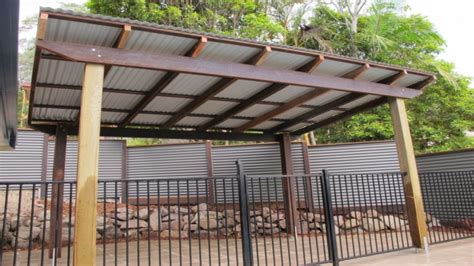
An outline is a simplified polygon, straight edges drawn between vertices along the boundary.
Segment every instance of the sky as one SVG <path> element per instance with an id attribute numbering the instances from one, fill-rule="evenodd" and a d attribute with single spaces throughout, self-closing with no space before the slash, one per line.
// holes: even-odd
<path id="1" fill-rule="evenodd" d="M 446 41 L 446 46 L 445 50 L 439 57 L 455 64 L 456 71 L 461 74 L 472 78 L 471 86 L 474 86 L 474 57 L 472 54 L 472 45 L 474 42 L 474 36 L 473 32 L 474 24 L 472 16 L 472 12 L 474 9 L 474 1 L 470 0 L 453 0 L 449 1 L 443 0 L 404 0 L 411 8 L 411 12 L 415 14 L 420 14 L 428 18 L 434 24 L 436 29 L 443 37 Z M 60 8 L 60 2 L 81 4 L 86 2 L 86 0 L 20 0 L 20 19 L 22 20 L 27 17 L 37 14 L 40 6 Z"/>

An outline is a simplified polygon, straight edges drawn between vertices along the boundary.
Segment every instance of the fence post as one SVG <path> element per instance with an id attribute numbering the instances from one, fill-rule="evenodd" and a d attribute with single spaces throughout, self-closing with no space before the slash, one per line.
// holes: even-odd
<path id="1" fill-rule="evenodd" d="M 238 180 L 239 202 L 240 212 L 241 226 L 242 240 L 243 260 L 243 264 L 247 266 L 253 265 L 253 259 L 251 237 L 250 226 L 249 211 L 248 207 L 247 184 L 242 163 L 238 159 L 236 162 L 238 173 Z"/>
<path id="2" fill-rule="evenodd" d="M 339 265 L 339 260 L 338 256 L 335 230 L 335 226 L 333 212 L 332 208 L 331 191 L 329 179 L 329 175 L 328 171 L 323 169 L 321 179 L 321 185 L 324 211 L 327 241 L 329 256 L 333 263 L 333 265 Z"/>

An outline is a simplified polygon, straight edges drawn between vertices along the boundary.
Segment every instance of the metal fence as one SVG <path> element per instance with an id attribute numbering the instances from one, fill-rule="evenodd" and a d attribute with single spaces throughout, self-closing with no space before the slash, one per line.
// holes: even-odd
<path id="1" fill-rule="evenodd" d="M 97 259 L 98 265 L 155 265 L 209 265 L 214 264 L 241 265 L 293 265 L 326 263 L 383 253 L 412 247 L 403 190 L 403 174 L 398 172 L 349 175 L 332 175 L 325 171 L 320 174 L 287 176 L 283 175 L 260 176 L 246 175 L 241 167 L 238 175 L 214 177 L 146 178 L 130 180 L 100 180 L 97 189 L 115 197 L 98 200 L 96 217 Z M 0 182 L 0 265 L 72 265 L 75 229 L 75 182 Z M 442 173 L 421 173 L 420 177 L 430 231 L 430 242 L 434 243 L 473 236 L 472 225 L 473 218 L 472 197 L 473 171 Z M 210 195 L 224 194 L 221 201 L 208 204 Z M 161 192 L 172 187 L 179 187 L 175 194 Z M 295 202 L 284 201 L 291 192 Z M 42 192 L 49 197 L 39 199 Z M 67 195 L 61 202 L 61 194 Z"/>
<path id="2" fill-rule="evenodd" d="M 427 217 L 426 221 L 428 226 L 429 238 L 429 242 L 433 244 L 470 237 L 474 237 L 474 171 L 454 171 L 452 172 L 434 172 L 420 173 L 420 183 L 422 192 L 425 211 Z"/>

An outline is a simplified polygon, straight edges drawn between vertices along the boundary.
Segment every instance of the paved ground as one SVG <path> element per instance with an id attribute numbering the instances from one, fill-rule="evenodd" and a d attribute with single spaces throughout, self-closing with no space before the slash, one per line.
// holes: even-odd
<path id="1" fill-rule="evenodd" d="M 471 239 L 460 240 L 433 245 L 430 246 L 430 250 L 427 256 L 424 251 L 411 249 L 362 258 L 348 261 L 341 262 L 341 265 L 401 265 L 405 266 L 414 265 L 441 265 L 445 266 L 462 265 L 474 265 L 474 238 L 469 238 Z"/>
<path id="2" fill-rule="evenodd" d="M 156 239 L 150 242 L 150 252 L 148 252 L 148 242 L 141 240 L 139 244 L 135 241 L 129 241 L 128 248 L 128 264 L 127 263 L 127 243 L 107 244 L 104 251 L 101 243 L 97 248 L 97 265 L 103 265 L 104 253 L 106 265 L 178 265 L 236 265 L 242 265 L 242 252 L 240 240 L 229 239 L 229 241 L 221 240 L 203 240 L 192 239 L 190 244 L 189 239 L 181 241 L 181 247 L 177 240 L 170 241 L 164 240 L 160 242 Z M 474 238 L 464 240 L 460 240 L 442 244 L 432 245 L 428 257 L 421 251 L 416 253 L 414 248 L 341 262 L 342 265 L 474 265 Z M 302 265 L 326 260 L 327 248 L 325 244 L 325 239 L 319 235 L 312 238 L 297 238 L 295 243 L 295 237 L 285 238 L 262 238 L 254 239 L 254 255 L 258 246 L 259 256 L 254 256 L 255 265 Z M 354 239 L 349 236 L 341 237 L 343 250 L 347 250 L 341 254 L 347 256 L 353 256 L 352 251 L 360 249 L 362 254 L 368 254 L 376 252 L 386 251 L 392 248 L 392 243 L 396 243 L 396 234 L 382 234 L 372 235 L 364 234 L 365 242 L 361 240 L 362 235 Z M 17 255 L 17 265 L 27 265 L 28 257 L 28 251 L 19 251 Z M 31 265 L 41 265 L 41 250 L 36 250 L 31 253 Z M 2 265 L 13 265 L 13 252 L 5 252 Z M 63 248 L 63 257 L 58 261 L 58 265 L 67 265 L 67 249 Z M 44 265 L 52 265 L 51 261 L 47 259 L 47 252 L 45 252 Z M 401 244 L 401 235 L 397 235 Z"/>

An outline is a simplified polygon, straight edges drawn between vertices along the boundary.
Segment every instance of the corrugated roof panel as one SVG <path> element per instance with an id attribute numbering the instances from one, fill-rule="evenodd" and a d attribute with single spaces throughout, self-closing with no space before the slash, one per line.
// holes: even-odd
<path id="1" fill-rule="evenodd" d="M 328 60 L 326 59 L 317 68 L 313 73 L 318 74 L 323 74 L 333 76 L 341 76 L 351 71 L 356 69 L 362 65 L 348 63 L 332 60 Z"/>
<path id="2" fill-rule="evenodd" d="M 218 42 L 208 42 L 205 46 L 198 58 L 213 60 L 223 61 L 228 62 L 238 62 L 242 63 L 248 60 L 260 52 L 260 49 L 246 46 L 229 44 Z"/>
<path id="3" fill-rule="evenodd" d="M 121 32 L 120 28 L 80 22 L 77 21 L 61 20 L 49 18 L 47 23 L 45 39 L 46 40 L 75 43 L 90 45 L 94 45 L 112 47 Z"/>
<path id="4" fill-rule="evenodd" d="M 310 105 L 318 106 L 326 104 L 335 100 L 343 96 L 350 94 L 351 93 L 346 92 L 331 90 L 305 103 L 305 104 Z"/>
<path id="5" fill-rule="evenodd" d="M 171 112 L 175 112 L 179 110 L 184 106 L 193 100 L 191 99 L 186 99 L 170 97 L 164 97 L 158 96 L 160 97 L 155 97 L 146 107 L 144 110 L 147 111 L 154 111 Z"/>
<path id="6" fill-rule="evenodd" d="M 143 31 L 136 30 L 132 30 L 128 40 L 126 44 L 125 49 L 148 52 L 153 53 L 162 53 L 179 55 L 183 55 L 191 49 L 197 41 L 196 39 L 188 38 L 181 37 L 172 35 L 167 35 Z"/>
<path id="7" fill-rule="evenodd" d="M 67 61 L 53 60 L 41 59 L 39 65 L 37 80 L 38 83 L 46 83 L 68 85 L 73 85 L 82 86 L 84 71 L 84 63 L 80 63 Z"/>
<path id="8" fill-rule="evenodd" d="M 313 57 L 302 55 L 290 53 L 276 51 L 272 51 L 264 61 L 261 65 L 265 67 L 277 69 L 296 69 L 313 60 Z"/>
<path id="9" fill-rule="evenodd" d="M 75 121 L 75 120 L 79 113 L 79 110 L 60 109 L 46 108 L 34 108 L 32 117 L 34 121 L 34 119 L 49 120 L 70 121 Z"/>
<path id="10" fill-rule="evenodd" d="M 143 69 L 123 67 L 119 67 L 113 66 L 109 72 L 108 72 L 104 82 L 104 87 L 109 88 L 120 89 L 124 89 L 136 91 L 147 91 L 151 89 L 165 74 L 166 72 Z"/>
<path id="11" fill-rule="evenodd" d="M 275 118 L 284 119 L 291 119 L 303 114 L 312 110 L 312 109 L 304 107 L 296 107 L 276 116 Z"/>
<path id="12" fill-rule="evenodd" d="M 221 79 L 220 77 L 213 77 L 201 75 L 185 74 L 180 74 L 162 91 L 166 92 L 185 95 L 198 95 L 210 88 L 210 87 Z"/>
<path id="13" fill-rule="evenodd" d="M 248 122 L 248 120 L 242 119 L 228 119 L 223 122 L 217 125 L 216 128 L 235 128 L 240 126 L 247 122 Z"/>
<path id="14" fill-rule="evenodd" d="M 223 113 L 224 112 L 233 107 L 237 105 L 239 103 L 234 102 L 230 102 L 218 101 L 211 100 L 206 102 L 191 113 L 196 114 L 210 114 L 210 115 Z"/>
<path id="15" fill-rule="evenodd" d="M 34 97 L 34 104 L 57 105 L 79 106 L 80 104 L 81 91 L 77 90 L 59 89 L 52 88 L 36 87 Z"/>
<path id="16" fill-rule="evenodd" d="M 276 108 L 275 106 L 266 104 L 256 104 L 252 106 L 237 114 L 237 116 L 246 117 L 257 117 Z"/>
<path id="17" fill-rule="evenodd" d="M 295 125 L 285 129 L 287 131 L 295 131 L 299 129 L 303 128 L 310 125 L 311 124 L 305 123 L 299 123 Z"/>
<path id="18" fill-rule="evenodd" d="M 380 96 L 374 95 L 366 95 L 368 96 L 364 96 L 354 101 L 353 101 L 339 107 L 346 108 L 350 109 L 358 106 L 376 99 L 380 98 Z"/>
<path id="19" fill-rule="evenodd" d="M 131 124 L 151 125 L 157 125 L 161 124 L 166 121 L 172 116 L 168 115 L 147 114 L 138 114 L 133 120 Z"/>
<path id="20" fill-rule="evenodd" d="M 259 124 L 251 128 L 253 129 L 264 130 L 269 129 L 282 123 L 283 122 L 275 121 L 266 121 L 264 122 Z"/>
<path id="21" fill-rule="evenodd" d="M 117 93 L 104 92 L 103 94 L 102 107 L 105 108 L 111 108 L 123 110 L 132 110 L 138 103 L 143 97 L 142 95 L 136 95 Z"/>
<path id="22" fill-rule="evenodd" d="M 358 77 L 358 80 L 362 80 L 366 81 L 375 82 L 379 81 L 383 79 L 391 76 L 397 74 L 397 72 L 395 71 L 381 68 L 371 67 L 362 73 L 362 75 Z"/>
<path id="23" fill-rule="evenodd" d="M 217 95 L 217 97 L 221 97 L 235 99 L 246 99 L 250 97 L 265 88 L 271 85 L 271 83 L 262 82 L 247 80 L 238 80 Z"/>
<path id="24" fill-rule="evenodd" d="M 332 110 L 312 118 L 311 117 L 310 121 L 317 122 L 319 122 L 326 119 L 338 114 L 342 113 L 343 111 Z"/>
<path id="25" fill-rule="evenodd" d="M 395 82 L 394 85 L 403 87 L 407 87 L 423 80 L 427 78 L 426 77 L 412 74 L 407 74 Z"/>
<path id="26" fill-rule="evenodd" d="M 184 126 L 195 127 L 207 122 L 211 120 L 213 118 L 207 117 L 198 117 L 189 116 L 185 117 L 175 124 L 178 126 Z"/>
<path id="27" fill-rule="evenodd" d="M 309 92 L 314 89 L 313 88 L 297 86 L 287 86 L 287 87 L 272 95 L 265 99 L 266 101 L 277 102 L 284 103 L 282 102 L 287 102 L 297 97 Z"/>
<path id="28" fill-rule="evenodd" d="M 118 123 L 122 121 L 127 115 L 127 113 L 109 112 L 102 112 L 101 115 L 101 119 L 102 123 Z"/>

